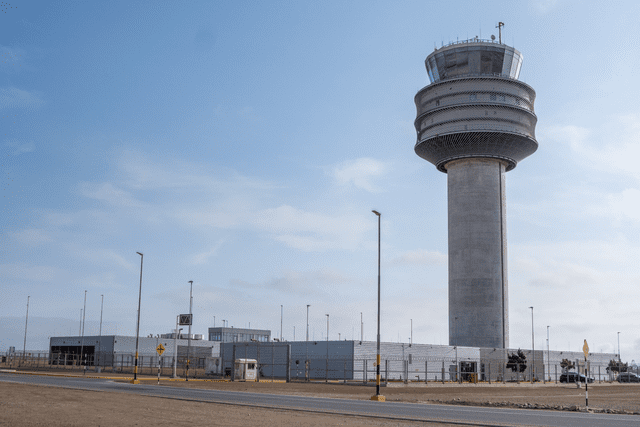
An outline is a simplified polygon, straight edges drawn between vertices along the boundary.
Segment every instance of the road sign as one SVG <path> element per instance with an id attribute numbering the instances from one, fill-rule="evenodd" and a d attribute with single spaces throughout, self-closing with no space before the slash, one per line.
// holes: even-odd
<path id="1" fill-rule="evenodd" d="M 179 317 L 179 325 L 183 326 L 188 325 L 192 325 L 192 314 L 180 314 Z"/>
<path id="2" fill-rule="evenodd" d="M 165 350 L 165 347 L 161 344 L 159 344 L 156 349 L 157 353 L 161 356 Z"/>
<path id="3" fill-rule="evenodd" d="M 588 358 L 589 352 L 589 348 L 588 346 L 587 341 L 585 338 L 583 348 L 583 353 L 585 358 L 585 362 Z"/>

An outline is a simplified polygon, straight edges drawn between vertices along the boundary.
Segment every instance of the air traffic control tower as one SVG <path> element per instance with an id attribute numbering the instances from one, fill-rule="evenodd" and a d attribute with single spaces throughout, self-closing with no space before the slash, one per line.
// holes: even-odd
<path id="1" fill-rule="evenodd" d="M 508 348 L 509 342 L 506 219 L 505 173 L 515 168 L 518 162 L 535 152 L 538 146 L 535 136 L 534 89 L 518 80 L 523 58 L 520 51 L 494 40 L 480 40 L 476 38 L 443 46 L 427 56 L 425 63 L 431 83 L 415 95 L 417 140 L 415 152 L 447 175 L 448 195 L 449 345 L 462 346 Z"/>

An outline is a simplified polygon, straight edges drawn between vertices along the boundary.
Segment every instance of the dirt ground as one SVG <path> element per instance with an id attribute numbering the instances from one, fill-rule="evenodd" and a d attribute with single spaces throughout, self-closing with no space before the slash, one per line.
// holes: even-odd
<path id="1" fill-rule="evenodd" d="M 412 426 L 418 423 L 398 420 L 382 420 L 359 417 L 243 407 L 231 405 L 193 402 L 106 392 L 90 392 L 57 388 L 0 383 L 0 426 L 97 425 L 123 426 L 127 425 L 148 426 L 208 424 L 233 426 L 248 425 L 252 427 L 274 425 L 337 426 L 341 425 L 394 426 Z M 382 387 L 381 392 L 389 402 L 438 403 L 487 406 L 568 410 L 584 410 L 584 386 L 579 389 L 574 385 L 549 383 L 493 384 L 466 384 L 416 383 L 407 385 L 390 383 L 388 387 Z M 359 385 L 345 385 L 341 383 L 225 382 L 205 380 L 177 380 L 161 379 L 161 386 L 196 388 L 366 400 L 375 392 L 375 387 Z M 589 385 L 589 403 L 592 410 L 606 412 L 640 414 L 640 384 L 602 384 Z M 156 378 L 140 376 L 145 383 L 156 384 Z M 128 376 L 110 376 L 115 381 L 127 381 Z"/>
<path id="2" fill-rule="evenodd" d="M 308 426 L 312 427 L 333 426 L 383 426 L 414 427 L 424 423 L 396 420 L 383 420 L 363 417 L 312 413 L 296 411 L 264 409 L 222 404 L 192 402 L 111 392 L 94 392 L 51 387 L 4 383 L 0 383 L 0 426 L 109 426 L 172 427 L 181 426 L 190 427 L 199 425 L 218 426 L 242 426 L 261 427 L 284 426 Z M 452 424 L 434 423 L 428 425 L 440 427 L 452 427 Z"/>

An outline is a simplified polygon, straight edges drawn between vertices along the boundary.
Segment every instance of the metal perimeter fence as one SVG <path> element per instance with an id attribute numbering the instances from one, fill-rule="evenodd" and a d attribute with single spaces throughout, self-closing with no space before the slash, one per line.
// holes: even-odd
<path id="1" fill-rule="evenodd" d="M 154 375 L 171 376 L 175 372 L 178 376 L 194 378 L 221 378 L 236 379 L 232 361 L 238 358 L 253 358 L 257 360 L 258 380 L 313 381 L 338 381 L 354 383 L 369 384 L 376 381 L 376 367 L 374 358 L 333 357 L 304 357 L 265 348 L 259 354 L 248 354 L 239 347 L 233 354 L 211 357 L 191 357 L 188 364 L 186 357 L 177 356 L 138 355 L 138 374 L 143 375 Z M 535 369 L 530 365 L 511 365 L 503 360 L 464 360 L 425 358 L 392 358 L 382 355 L 380 368 L 381 380 L 385 385 L 389 382 L 490 383 L 525 382 L 561 382 L 565 370 L 558 364 L 544 360 L 535 363 Z M 0 354 L 0 369 L 48 370 L 134 374 L 135 354 L 99 353 L 86 355 L 81 360 L 78 353 L 40 352 L 15 352 Z M 586 362 L 586 375 L 598 383 L 615 381 L 618 374 L 607 369 L 609 365 Z M 578 360 L 571 372 L 585 373 L 585 362 Z M 640 373 L 640 368 L 628 368 L 628 372 Z"/>

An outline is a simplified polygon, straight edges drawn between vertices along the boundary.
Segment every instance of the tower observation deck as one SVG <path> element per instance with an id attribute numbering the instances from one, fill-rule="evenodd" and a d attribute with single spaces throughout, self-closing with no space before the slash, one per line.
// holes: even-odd
<path id="1" fill-rule="evenodd" d="M 538 146 L 535 136 L 536 117 L 534 111 L 535 91 L 528 85 L 518 80 L 523 58 L 515 48 L 489 40 L 473 39 L 450 44 L 434 51 L 426 58 L 425 63 L 431 84 L 420 90 L 415 97 L 417 116 L 415 123 L 417 134 L 415 152 L 447 175 L 448 189 L 449 322 L 449 345 L 508 348 L 508 291 L 507 270 L 505 172 L 514 169 L 518 162 L 535 152 Z"/>

